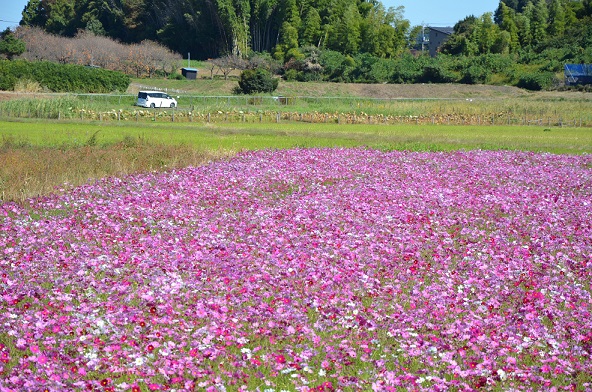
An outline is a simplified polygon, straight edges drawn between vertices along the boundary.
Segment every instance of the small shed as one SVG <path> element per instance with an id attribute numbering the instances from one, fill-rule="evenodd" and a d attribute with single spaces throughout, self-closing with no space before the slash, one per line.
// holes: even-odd
<path id="1" fill-rule="evenodd" d="M 198 69 L 194 68 L 189 68 L 186 67 L 182 68 L 182 75 L 187 79 L 191 80 L 195 80 L 197 77 Z"/>

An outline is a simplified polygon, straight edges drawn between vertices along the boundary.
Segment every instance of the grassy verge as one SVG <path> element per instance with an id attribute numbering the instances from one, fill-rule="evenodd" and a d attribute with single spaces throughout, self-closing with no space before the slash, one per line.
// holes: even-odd
<path id="1" fill-rule="evenodd" d="M 504 126 L 385 125 L 315 124 L 288 122 L 277 124 L 239 123 L 214 124 L 184 123 L 167 124 L 125 123 L 118 124 L 62 122 L 16 121 L 0 123 L 0 196 L 2 201 L 17 201 L 57 191 L 64 183 L 73 186 L 107 176 L 118 176 L 136 172 L 168 169 L 202 164 L 211 160 L 230 156 L 239 151 L 247 149 L 308 147 L 343 147 L 364 146 L 386 150 L 447 151 L 464 149 L 515 150 L 571 154 L 592 153 L 592 130 L 584 128 L 559 128 Z"/>

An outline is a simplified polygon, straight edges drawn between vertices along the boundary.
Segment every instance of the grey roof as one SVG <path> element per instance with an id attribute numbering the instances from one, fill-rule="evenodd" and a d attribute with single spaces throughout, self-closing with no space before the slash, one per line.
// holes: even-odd
<path id="1" fill-rule="evenodd" d="M 440 32 L 445 34 L 450 35 L 455 32 L 453 27 L 435 27 L 429 26 L 429 29 L 432 30 Z"/>

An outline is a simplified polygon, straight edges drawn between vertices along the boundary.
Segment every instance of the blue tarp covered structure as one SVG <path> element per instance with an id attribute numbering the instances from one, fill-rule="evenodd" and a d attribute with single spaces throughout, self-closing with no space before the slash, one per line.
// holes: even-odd
<path id="1" fill-rule="evenodd" d="M 564 68 L 565 80 L 566 85 L 588 84 L 592 84 L 592 64 L 566 64 Z"/>

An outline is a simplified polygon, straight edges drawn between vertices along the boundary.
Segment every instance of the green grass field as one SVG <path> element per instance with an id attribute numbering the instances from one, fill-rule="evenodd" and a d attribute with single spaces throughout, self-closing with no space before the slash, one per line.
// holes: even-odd
<path id="1" fill-rule="evenodd" d="M 592 128 L 567 128 L 536 126 L 485 126 L 411 125 L 315 124 L 298 122 L 266 123 L 225 123 L 221 124 L 187 123 L 161 123 L 157 124 L 125 122 L 119 123 L 77 122 L 5 121 L 0 123 L 0 135 L 5 151 L 7 146 L 62 148 L 68 148 L 95 145 L 104 147 L 122 142 L 126 143 L 141 141 L 148 144 L 197 147 L 212 150 L 227 150 L 238 151 L 244 149 L 305 147 L 340 147 L 363 146 L 382 149 L 445 151 L 464 149 L 518 150 L 542 152 L 579 154 L 592 152 Z"/>
<path id="2" fill-rule="evenodd" d="M 0 121 L 0 200 L 21 202 L 28 198 L 49 194 L 64 184 L 74 186 L 107 176 L 118 176 L 142 171 L 163 170 L 201 164 L 215 159 L 226 158 L 242 150 L 326 147 L 347 147 L 362 146 L 385 150 L 435 151 L 470 150 L 518 150 L 564 154 L 592 153 L 592 129 L 531 126 L 492 126 L 416 125 L 412 124 L 382 125 L 288 122 L 274 123 L 251 123 L 247 122 L 207 123 L 93 122 L 19 120 L 15 121 Z"/>

